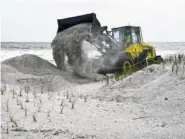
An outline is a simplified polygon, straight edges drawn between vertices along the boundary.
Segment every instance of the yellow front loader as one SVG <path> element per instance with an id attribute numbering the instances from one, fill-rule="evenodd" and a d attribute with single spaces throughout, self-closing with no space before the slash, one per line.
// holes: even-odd
<path id="1" fill-rule="evenodd" d="M 124 26 L 116 28 L 112 28 L 112 29 L 113 30 L 109 31 L 109 35 L 110 35 L 119 43 L 120 51 L 119 56 L 118 54 L 118 59 L 115 65 L 114 70 L 107 70 L 107 72 L 122 72 L 126 74 L 130 74 L 129 73 L 142 68 L 151 64 L 159 64 L 161 63 L 163 59 L 162 60 L 161 56 L 157 56 L 156 53 L 155 47 L 150 44 L 143 42 L 142 34 L 141 29 L 139 26 L 132 26 L 128 25 L 130 26 Z M 104 74 L 105 73 L 106 69 L 102 69 L 98 72 Z"/>
<path id="2" fill-rule="evenodd" d="M 57 33 L 59 33 L 69 28 L 83 23 L 92 25 L 91 29 L 91 33 L 96 34 L 98 33 L 109 38 L 109 44 L 114 44 L 109 46 L 111 49 L 105 53 L 104 54 L 102 50 L 102 57 L 103 61 L 102 64 L 103 66 L 99 69 L 98 73 L 100 74 L 115 73 L 123 73 L 128 74 L 136 70 L 138 70 L 153 63 L 158 64 L 162 62 L 162 60 L 161 56 L 157 56 L 156 53 L 155 47 L 151 45 L 144 42 L 142 37 L 141 28 L 138 26 L 124 26 L 110 29 L 112 31 L 108 31 L 106 26 L 102 27 L 100 23 L 96 17 L 96 13 L 89 13 L 91 14 L 87 14 L 63 19 L 58 19 L 58 28 Z M 113 52 L 114 48 L 116 48 L 116 52 Z M 56 66 L 60 66 L 60 62 L 59 64 Z"/>

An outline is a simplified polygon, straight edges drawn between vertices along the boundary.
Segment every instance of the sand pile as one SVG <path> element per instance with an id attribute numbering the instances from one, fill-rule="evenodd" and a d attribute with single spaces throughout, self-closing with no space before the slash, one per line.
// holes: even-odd
<path id="1" fill-rule="evenodd" d="M 73 83 L 69 83 L 65 78 L 66 77 L 64 73 L 63 75 L 54 65 L 43 59 L 35 55 L 28 54 L 24 54 L 26 55 L 23 55 L 12 58 L 6 60 L 1 63 L 1 79 L 2 83 L 6 84 L 19 85 L 24 85 L 37 86 L 38 88 L 41 86 L 50 87 L 55 90 L 59 89 L 65 86 L 65 87 L 69 87 Z"/>
<path id="2" fill-rule="evenodd" d="M 56 66 L 45 60 L 35 55 L 30 54 L 26 54 L 24 55 L 18 56 L 8 59 L 5 60 L 1 62 L 1 79 L 2 83 L 7 84 L 13 84 L 17 85 L 24 84 L 29 84 L 39 86 L 43 84 L 46 86 L 49 85 L 49 86 L 53 86 L 54 89 L 65 87 L 67 88 L 78 84 L 90 83 L 92 80 L 81 78 L 74 75 L 73 72 L 68 71 L 66 72 L 59 70 Z M 58 86 L 59 87 L 54 87 L 54 86 Z"/>
<path id="3" fill-rule="evenodd" d="M 24 74 L 31 74 L 36 76 L 49 75 L 60 75 L 60 71 L 52 64 L 45 60 L 35 55 L 30 54 L 26 54 L 24 55 L 23 55 L 8 59 L 2 62 L 2 64 L 4 64 L 10 66 L 14 68 L 18 71 Z"/>

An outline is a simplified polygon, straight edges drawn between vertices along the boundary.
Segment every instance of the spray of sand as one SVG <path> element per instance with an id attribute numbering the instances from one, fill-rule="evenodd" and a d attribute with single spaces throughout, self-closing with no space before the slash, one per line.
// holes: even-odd
<path id="1" fill-rule="evenodd" d="M 85 78 L 96 80 L 102 80 L 103 76 L 96 73 L 104 66 L 111 66 L 113 67 L 116 61 L 118 56 L 117 55 L 119 51 L 118 46 L 115 40 L 108 35 L 103 33 L 99 33 L 93 34 L 91 32 L 91 24 L 80 24 L 75 26 L 74 26 L 65 30 L 62 32 L 58 33 L 54 39 L 51 44 L 51 46 L 53 50 L 53 57 L 55 61 L 58 68 L 65 71 L 65 70 L 71 68 L 75 75 Z M 100 54 L 98 58 L 97 57 L 93 57 L 89 58 L 86 50 L 85 50 L 87 46 L 94 48 L 96 54 Z M 85 41 L 90 43 L 88 44 L 82 43 Z M 112 65 L 107 65 L 107 63 L 109 63 Z M 66 56 L 67 58 L 67 63 L 66 60 Z"/>

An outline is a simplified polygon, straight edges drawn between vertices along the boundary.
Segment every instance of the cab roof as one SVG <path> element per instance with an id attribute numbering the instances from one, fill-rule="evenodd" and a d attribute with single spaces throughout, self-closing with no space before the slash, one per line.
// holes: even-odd
<path id="1" fill-rule="evenodd" d="M 124 26 L 113 28 L 112 29 L 112 30 L 115 29 L 128 28 L 140 28 L 140 26 L 136 26 L 126 25 L 128 26 Z"/>

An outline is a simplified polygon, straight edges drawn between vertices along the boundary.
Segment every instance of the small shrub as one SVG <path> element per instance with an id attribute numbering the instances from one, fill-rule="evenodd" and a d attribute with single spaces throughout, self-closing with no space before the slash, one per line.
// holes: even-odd
<path id="1" fill-rule="evenodd" d="M 165 60 L 162 62 L 163 66 L 163 70 L 165 68 L 165 64 L 166 64 Z"/>
<path id="2" fill-rule="evenodd" d="M 169 58 L 170 64 L 171 64 L 173 60 L 173 56 L 170 56 Z"/>
<path id="3" fill-rule="evenodd" d="M 61 114 L 63 114 L 63 110 L 65 106 L 64 104 L 61 108 L 60 113 Z"/>
<path id="4" fill-rule="evenodd" d="M 22 88 L 20 88 L 19 95 L 21 98 L 22 96 Z"/>
<path id="5" fill-rule="evenodd" d="M 37 112 L 41 112 L 41 105 L 38 105 L 38 109 Z"/>
<path id="6" fill-rule="evenodd" d="M 12 99 L 16 98 L 15 97 L 16 91 L 15 93 L 15 88 L 14 85 L 11 89 L 12 95 Z"/>
<path id="7" fill-rule="evenodd" d="M 48 96 L 52 90 L 49 86 L 48 87 L 47 92 L 48 90 Z"/>
<path id="8" fill-rule="evenodd" d="M 47 115 L 47 117 L 50 117 L 50 112 L 51 112 L 50 108 L 48 108 Z"/>
<path id="9" fill-rule="evenodd" d="M 11 122 L 16 126 L 14 127 L 18 127 L 18 125 L 15 119 L 11 116 L 10 117 L 10 122 Z"/>
<path id="10" fill-rule="evenodd" d="M 19 104 L 19 98 L 17 96 L 17 102 L 16 100 L 18 106 Z"/>
<path id="11" fill-rule="evenodd" d="M 13 118 L 14 117 L 10 116 L 10 122 L 13 122 Z"/>
<path id="12" fill-rule="evenodd" d="M 37 99 L 37 95 L 36 91 L 33 92 L 34 98 L 35 99 Z"/>
<path id="13" fill-rule="evenodd" d="M 9 100 L 7 100 L 6 103 L 6 111 L 9 112 Z"/>
<path id="14" fill-rule="evenodd" d="M 179 65 L 183 60 L 184 55 L 182 54 L 178 54 L 177 58 L 178 56 Z"/>
<path id="15" fill-rule="evenodd" d="M 84 98 L 84 102 L 87 102 L 88 95 L 87 94 Z"/>
<path id="16" fill-rule="evenodd" d="M 40 104 L 42 104 L 42 98 L 40 98 L 39 101 Z"/>
<path id="17" fill-rule="evenodd" d="M 177 76 L 178 72 L 179 67 L 177 65 L 176 67 L 176 74 Z"/>
<path id="18" fill-rule="evenodd" d="M 106 75 L 106 84 L 108 85 L 110 80 L 108 75 Z"/>
<path id="19" fill-rule="evenodd" d="M 73 99 L 72 95 L 69 99 L 70 104 L 72 101 L 72 97 Z"/>
<path id="20" fill-rule="evenodd" d="M 6 134 L 9 134 L 8 121 L 7 123 Z"/>
<path id="21" fill-rule="evenodd" d="M 7 88 L 6 85 L 2 85 L 1 88 L 1 94 L 4 95 L 4 91 L 5 92 Z"/>
<path id="22" fill-rule="evenodd" d="M 24 109 L 23 106 L 23 102 L 21 100 L 20 104 L 20 108 L 23 109 Z"/>
<path id="23" fill-rule="evenodd" d="M 69 92 L 67 90 L 66 94 L 66 98 L 69 99 Z"/>
<path id="24" fill-rule="evenodd" d="M 36 116 L 35 112 L 32 117 L 34 122 L 37 122 Z"/>
<path id="25" fill-rule="evenodd" d="M 74 109 L 75 104 L 75 100 L 72 101 L 72 105 L 71 109 Z"/>
<path id="26" fill-rule="evenodd" d="M 60 106 L 63 106 L 64 104 L 64 99 L 62 99 Z"/>
<path id="27" fill-rule="evenodd" d="M 172 72 L 174 72 L 175 64 L 172 64 Z"/>
<path id="28" fill-rule="evenodd" d="M 30 90 L 30 86 L 26 85 L 28 86 L 24 86 L 24 90 L 27 95 L 29 93 L 31 89 Z"/>
<path id="29" fill-rule="evenodd" d="M 131 77 L 129 77 L 129 83 L 131 83 Z"/>
<path id="30" fill-rule="evenodd" d="M 26 101 L 26 103 L 31 102 L 29 100 L 29 96 L 27 94 L 26 99 L 25 103 Z"/>
<path id="31" fill-rule="evenodd" d="M 119 81 L 120 80 L 120 76 L 122 76 L 118 73 L 115 73 L 114 76 L 115 81 Z"/>
<path id="32" fill-rule="evenodd" d="M 44 85 L 41 85 L 40 91 L 42 95 L 44 92 Z"/>
<path id="33" fill-rule="evenodd" d="M 27 117 L 27 114 L 28 110 L 25 104 L 25 110 L 24 108 L 25 112 L 25 117 Z"/>

